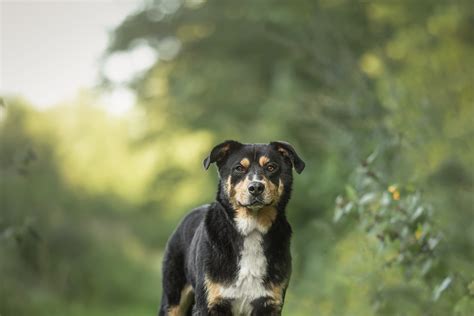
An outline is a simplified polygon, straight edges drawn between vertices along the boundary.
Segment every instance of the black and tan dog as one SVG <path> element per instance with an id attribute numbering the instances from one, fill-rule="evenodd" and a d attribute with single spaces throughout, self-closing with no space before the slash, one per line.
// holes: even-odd
<path id="1" fill-rule="evenodd" d="M 291 271 L 290 239 L 292 231 L 285 215 L 285 208 L 290 198 L 292 183 L 292 167 L 300 174 L 305 165 L 291 145 L 285 142 L 272 142 L 268 144 L 244 144 L 234 141 L 227 141 L 213 148 L 210 154 L 203 162 L 207 170 L 211 163 L 217 163 L 220 178 L 216 201 L 209 205 L 205 205 L 195 209 L 185 217 L 168 241 L 163 264 L 163 295 L 159 315 L 222 315 L 280 315 Z"/>

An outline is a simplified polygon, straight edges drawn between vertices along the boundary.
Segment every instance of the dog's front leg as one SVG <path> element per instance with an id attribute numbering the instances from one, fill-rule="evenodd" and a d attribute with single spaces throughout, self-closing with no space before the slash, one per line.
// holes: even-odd
<path id="1" fill-rule="evenodd" d="M 251 305 L 253 307 L 251 315 L 254 316 L 266 315 L 273 316 L 280 316 L 282 312 L 283 305 L 284 303 L 286 290 L 288 286 L 288 278 L 284 279 L 279 282 L 272 282 L 267 285 L 267 296 L 261 297 L 252 301 Z"/>
<path id="2" fill-rule="evenodd" d="M 267 288 L 268 292 L 268 296 L 262 297 L 256 299 L 251 303 L 252 307 L 252 316 L 260 316 L 264 315 L 273 316 L 280 316 L 283 306 L 286 289 L 288 282 L 282 282 L 280 283 L 271 283 Z"/>
<path id="3" fill-rule="evenodd" d="M 251 316 L 279 316 L 281 315 L 282 305 L 281 301 L 277 300 L 276 300 L 272 297 L 262 297 L 257 299 L 252 302 L 252 311 Z"/>
<path id="4" fill-rule="evenodd" d="M 230 300 L 224 299 L 220 296 L 214 295 L 213 291 L 209 291 L 209 287 L 207 290 L 202 289 L 201 291 L 197 291 L 195 296 L 196 302 L 193 308 L 192 315 L 195 316 L 232 316 L 232 308 Z"/>
<path id="5" fill-rule="evenodd" d="M 223 301 L 210 307 L 206 306 L 201 306 L 195 305 L 193 309 L 192 314 L 194 316 L 232 316 L 232 312 L 230 302 L 226 301 Z"/>

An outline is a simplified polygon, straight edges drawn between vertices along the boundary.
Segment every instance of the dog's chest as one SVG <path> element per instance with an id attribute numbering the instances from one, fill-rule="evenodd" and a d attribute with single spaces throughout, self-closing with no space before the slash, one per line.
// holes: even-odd
<path id="1" fill-rule="evenodd" d="M 259 230 L 254 230 L 244 237 L 243 246 L 240 255 L 240 259 L 238 265 L 238 276 L 232 284 L 227 286 L 222 289 L 222 296 L 232 300 L 233 315 L 249 315 L 252 307 L 251 302 L 256 299 L 262 297 L 267 296 L 267 291 L 264 286 L 263 280 L 267 271 L 267 261 L 264 252 L 262 243 L 263 235 Z"/>

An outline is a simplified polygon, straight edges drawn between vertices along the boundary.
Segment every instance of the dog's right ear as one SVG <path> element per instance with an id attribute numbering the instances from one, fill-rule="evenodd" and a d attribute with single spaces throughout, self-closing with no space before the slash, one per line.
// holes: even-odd
<path id="1" fill-rule="evenodd" d="M 297 173 L 299 174 L 303 171 L 305 167 L 305 163 L 304 162 L 299 156 L 296 152 L 292 145 L 286 142 L 282 141 L 275 141 L 270 143 L 271 147 L 272 146 L 279 152 L 284 156 L 288 157 L 290 160 Z"/>
<path id="2" fill-rule="evenodd" d="M 231 140 L 227 140 L 227 141 L 215 146 L 211 151 L 208 157 L 205 158 L 203 162 L 204 167 L 206 170 L 209 168 L 210 164 L 215 162 L 219 164 L 221 162 L 229 155 L 231 151 L 235 150 L 243 146 L 242 144 L 236 141 Z"/>

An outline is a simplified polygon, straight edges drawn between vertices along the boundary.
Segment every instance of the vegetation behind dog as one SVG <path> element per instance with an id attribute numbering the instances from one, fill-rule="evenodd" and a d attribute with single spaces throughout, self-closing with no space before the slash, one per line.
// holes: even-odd
<path id="1" fill-rule="evenodd" d="M 100 102 L 88 91 L 71 104 L 38 113 L 22 100 L 10 98 L 0 104 L 0 315 L 150 315 L 156 312 L 160 295 L 160 263 L 165 241 L 187 209 L 214 200 L 217 175 L 203 171 L 200 163 L 212 144 L 227 138 L 253 143 L 281 139 L 292 142 L 307 162 L 306 172 L 296 179 L 293 197 L 287 211 L 293 227 L 294 270 L 284 310 L 284 315 L 472 315 L 474 308 L 474 145 L 472 70 L 474 66 L 474 12 L 471 1 L 398 1 L 353 3 L 348 1 L 299 1 L 294 2 L 210 1 L 186 1 L 172 11 L 165 0 L 144 6 L 143 12 L 133 13 L 113 34 L 108 53 L 132 49 L 136 43 L 148 42 L 163 59 L 129 83 L 139 96 L 137 109 L 125 118 L 110 118 L 93 105 Z M 103 89 L 113 84 L 104 79 Z"/>

